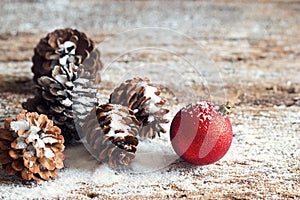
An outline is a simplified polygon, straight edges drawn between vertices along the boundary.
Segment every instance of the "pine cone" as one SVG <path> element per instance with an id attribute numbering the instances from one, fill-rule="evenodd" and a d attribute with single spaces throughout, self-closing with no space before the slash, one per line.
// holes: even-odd
<path id="1" fill-rule="evenodd" d="M 58 170 L 64 167 L 63 163 L 64 157 L 63 151 L 64 149 L 64 138 L 61 134 L 61 130 L 57 127 L 53 125 L 53 121 L 49 120 L 46 115 L 39 115 L 36 113 L 21 113 L 17 115 L 16 119 L 6 119 L 4 125 L 5 127 L 0 129 L 0 161 L 4 170 L 6 170 L 9 175 L 16 175 L 21 178 L 27 180 L 34 180 L 38 181 L 43 180 L 50 180 L 50 179 L 58 176 Z"/>
<path id="2" fill-rule="evenodd" d="M 60 127 L 67 142 L 70 142 L 72 138 L 79 140 L 78 130 L 82 124 L 82 122 L 86 116 L 93 108 L 95 100 L 96 90 L 89 87 L 91 81 L 85 78 L 80 78 L 82 74 L 84 77 L 85 73 L 82 69 L 82 65 L 78 67 L 72 63 L 68 63 L 70 64 L 62 66 L 58 65 L 54 66 L 51 76 L 42 76 L 37 79 L 36 97 L 29 99 L 23 105 L 23 107 L 30 112 L 37 112 L 42 114 L 46 114 L 49 118 L 53 120 L 55 124 Z"/>
<path id="3" fill-rule="evenodd" d="M 149 79 L 134 78 L 123 83 L 112 92 L 109 102 L 115 104 L 119 104 L 128 107 L 133 110 L 137 119 L 143 126 L 139 133 L 141 137 L 155 138 L 156 134 L 160 137 L 160 133 L 164 133 L 167 131 L 161 125 L 170 121 L 163 116 L 169 112 L 169 110 L 163 107 L 166 101 L 166 99 L 159 96 L 161 91 L 160 92 L 160 88 L 155 86 L 150 83 Z"/>
<path id="4" fill-rule="evenodd" d="M 32 59 L 33 62 L 32 71 L 34 74 L 34 80 L 36 83 L 39 77 L 44 76 L 50 76 L 52 72 L 51 72 L 56 65 L 67 65 L 70 63 L 77 65 L 84 64 L 85 68 L 85 71 L 89 71 L 94 78 L 99 78 L 95 80 L 100 82 L 100 78 L 98 72 L 102 67 L 100 59 L 100 52 L 96 49 L 93 41 L 86 36 L 86 34 L 75 29 L 65 28 L 67 29 L 58 29 L 53 32 L 49 33 L 46 37 L 41 39 L 34 50 L 34 55 Z"/>
<path id="5" fill-rule="evenodd" d="M 138 123 L 134 116 L 133 112 L 126 107 L 119 105 L 109 104 L 105 104 L 96 107 L 94 111 L 88 116 L 85 124 L 83 129 L 86 134 L 86 139 L 89 146 L 91 152 L 96 158 L 102 162 L 108 163 L 110 167 L 115 168 L 119 166 L 127 166 L 135 156 L 136 148 L 138 144 L 138 140 L 136 137 L 139 127 Z"/>

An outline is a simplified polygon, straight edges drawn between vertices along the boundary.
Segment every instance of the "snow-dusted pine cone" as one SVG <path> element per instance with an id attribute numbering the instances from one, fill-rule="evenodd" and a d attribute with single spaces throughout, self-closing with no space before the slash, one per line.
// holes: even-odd
<path id="1" fill-rule="evenodd" d="M 93 41 L 86 36 L 86 34 L 75 29 L 65 28 L 67 29 L 58 29 L 46 35 L 46 37 L 42 38 L 35 48 L 34 51 L 32 71 L 34 74 L 34 81 L 38 82 L 37 81 L 39 77 L 44 76 L 50 76 L 53 68 L 57 65 L 67 65 L 70 63 L 77 65 L 84 64 L 85 68 L 85 71 L 89 72 L 97 80 L 95 81 L 100 81 L 99 73 L 98 72 L 102 67 L 100 59 L 100 52 L 96 49 Z"/>
<path id="2" fill-rule="evenodd" d="M 64 138 L 61 134 L 61 130 L 57 126 L 53 126 L 53 121 L 49 120 L 46 115 L 39 115 L 36 113 L 19 113 L 15 119 L 5 119 L 4 128 L 0 128 L 0 161 L 4 170 L 11 175 L 15 175 L 26 180 L 34 180 L 38 181 L 43 180 L 49 180 L 58 176 L 58 170 L 64 167 L 63 163 L 64 157 L 63 150 L 64 152 Z"/>
<path id="3" fill-rule="evenodd" d="M 112 92 L 109 102 L 113 104 L 120 104 L 128 107 L 134 111 L 135 115 L 138 120 L 142 125 L 142 128 L 138 134 L 142 137 L 154 138 L 156 135 L 160 136 L 160 133 L 164 133 L 167 131 L 161 125 L 170 121 L 164 118 L 169 111 L 168 109 L 164 108 L 166 102 L 165 98 L 159 96 L 161 91 L 159 87 L 157 87 L 150 83 L 149 79 L 133 78 L 135 79 L 128 80 L 123 83 Z"/>
<path id="4" fill-rule="evenodd" d="M 91 152 L 99 161 L 108 163 L 110 167 L 115 168 L 119 166 L 127 166 L 135 156 L 136 148 L 138 144 L 138 140 L 136 136 L 139 130 L 139 125 L 132 111 L 126 107 L 120 105 L 110 104 L 104 104 L 96 107 L 87 118 L 83 130 L 86 134 L 87 143 Z"/>
<path id="5" fill-rule="evenodd" d="M 36 91 L 36 95 L 33 99 L 28 99 L 27 102 L 23 103 L 23 106 L 27 111 L 45 114 L 54 121 L 54 124 L 60 127 L 67 143 L 73 138 L 79 140 L 78 130 L 82 124 L 81 123 L 89 112 L 93 109 L 95 100 L 96 90 L 90 87 L 90 80 L 80 76 L 85 73 L 81 64 L 79 67 L 70 62 L 68 65 L 56 65 L 51 72 L 51 76 L 42 76 L 37 79 Z"/>

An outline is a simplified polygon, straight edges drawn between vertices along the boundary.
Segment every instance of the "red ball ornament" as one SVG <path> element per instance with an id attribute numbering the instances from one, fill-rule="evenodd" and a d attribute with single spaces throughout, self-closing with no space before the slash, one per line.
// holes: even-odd
<path id="1" fill-rule="evenodd" d="M 181 158 L 190 163 L 198 165 L 205 165 L 213 163 L 221 159 L 229 149 L 232 142 L 232 127 L 228 116 L 230 107 L 228 104 L 220 106 L 216 106 L 212 103 L 200 102 L 195 104 L 191 104 L 181 109 L 175 116 L 172 122 L 170 130 L 170 137 L 172 145 L 175 151 Z"/>

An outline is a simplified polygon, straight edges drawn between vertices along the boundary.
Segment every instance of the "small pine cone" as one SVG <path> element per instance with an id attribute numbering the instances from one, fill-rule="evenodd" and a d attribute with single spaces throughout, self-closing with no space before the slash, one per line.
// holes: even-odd
<path id="1" fill-rule="evenodd" d="M 34 74 L 34 81 L 37 82 L 38 78 L 42 76 L 50 76 L 52 72 L 51 72 L 56 65 L 67 65 L 70 63 L 77 65 L 84 64 L 86 69 L 85 70 L 90 72 L 93 77 L 99 79 L 95 81 L 100 82 L 100 78 L 98 72 L 102 68 L 102 64 L 100 60 L 100 52 L 96 49 L 93 41 L 86 36 L 86 34 L 75 29 L 65 28 L 67 29 L 58 29 L 53 32 L 49 33 L 46 37 L 42 38 L 35 48 L 34 51 L 32 71 Z"/>
<path id="2" fill-rule="evenodd" d="M 103 104 L 105 105 L 96 106 L 95 110 L 87 117 L 86 122 L 83 128 L 86 134 L 86 138 L 88 146 L 90 151 L 96 158 L 102 162 L 108 163 L 110 167 L 115 168 L 119 166 L 126 166 L 130 164 L 131 160 L 135 158 L 136 147 L 138 144 L 138 140 L 136 136 L 139 130 L 139 125 L 132 111 L 126 107 L 120 105 L 110 104 Z"/>
<path id="3" fill-rule="evenodd" d="M 38 181 L 43 180 L 49 180 L 58 176 L 58 170 L 64 167 L 63 163 L 64 157 L 63 150 L 64 152 L 64 138 L 61 134 L 61 130 L 57 126 L 53 126 L 53 121 L 49 120 L 46 115 L 39 115 L 36 113 L 19 113 L 15 119 L 10 118 L 5 120 L 4 127 L 0 129 L 0 162 L 3 168 L 8 174 L 17 176 L 26 180 L 34 180 Z"/>
<path id="4" fill-rule="evenodd" d="M 160 88 L 155 86 L 150 83 L 149 79 L 133 78 L 135 79 L 128 80 L 123 83 L 112 92 L 109 102 L 115 104 L 119 104 L 128 107 L 133 110 L 138 121 L 142 124 L 142 128 L 138 135 L 142 137 L 155 138 L 156 134 L 160 137 L 160 133 L 164 133 L 167 131 L 161 125 L 170 121 L 164 118 L 165 114 L 166 114 L 170 111 L 162 106 L 164 106 L 166 102 L 166 99 L 159 96 L 161 91 L 160 92 Z"/>
<path id="5" fill-rule="evenodd" d="M 93 108 L 95 100 L 96 90 L 87 86 L 87 84 L 91 81 L 85 78 L 81 78 L 81 74 L 86 73 L 82 69 L 82 65 L 79 67 L 70 62 L 67 67 L 66 65 L 63 66 L 57 65 L 53 68 L 51 76 L 42 76 L 37 79 L 36 97 L 29 99 L 23 105 L 23 107 L 30 112 L 37 112 L 42 114 L 46 114 L 49 118 L 53 120 L 55 125 L 60 126 L 67 143 L 73 139 L 79 140 L 78 129 L 82 123 L 80 125 L 80 120 L 83 121 L 86 116 Z"/>

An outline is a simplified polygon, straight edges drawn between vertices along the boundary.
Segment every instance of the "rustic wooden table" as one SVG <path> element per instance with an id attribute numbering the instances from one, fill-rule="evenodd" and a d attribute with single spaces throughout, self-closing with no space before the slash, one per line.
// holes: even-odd
<path id="1" fill-rule="evenodd" d="M 163 79 L 163 85 L 170 89 L 177 101 L 172 98 L 169 105 L 173 113 L 181 106 L 190 101 L 210 98 L 215 102 L 228 101 L 234 104 L 234 111 L 230 116 L 233 126 L 234 136 L 231 148 L 225 157 L 217 163 L 208 166 L 196 167 L 176 159 L 174 152 L 168 151 L 164 155 L 173 161 L 152 171 L 136 162 L 139 173 L 125 171 L 117 172 L 108 168 L 105 164 L 98 164 L 86 151 L 82 145 L 67 147 L 66 154 L 66 169 L 60 172 L 60 177 L 53 181 L 41 183 L 25 183 L 7 175 L 0 169 L 0 198 L 5 199 L 22 199 L 27 198 L 60 199 L 168 199 L 184 198 L 207 199 L 277 199 L 300 198 L 300 46 L 300 1 L 269 0 L 259 1 L 238 1 L 228 0 L 216 2 L 206 1 L 115 1 L 108 2 L 93 0 L 33 1 L 1 0 L 0 8 L 0 127 L 6 117 L 13 117 L 22 110 L 21 103 L 32 95 L 32 87 L 31 58 L 33 54 L 33 49 L 41 37 L 57 28 L 73 27 L 85 32 L 98 43 L 105 69 L 102 73 L 103 81 L 99 86 L 99 99 L 104 101 L 115 86 L 125 79 L 136 74 L 131 67 L 135 65 L 141 75 L 150 76 L 157 82 Z M 163 136 L 162 141 L 153 141 L 151 145 L 162 147 L 167 144 L 167 137 Z M 158 149 L 150 158 L 154 159 L 161 153 Z M 200 72 L 201 78 L 195 76 L 195 71 Z M 158 70 L 165 66 L 165 70 Z"/>

